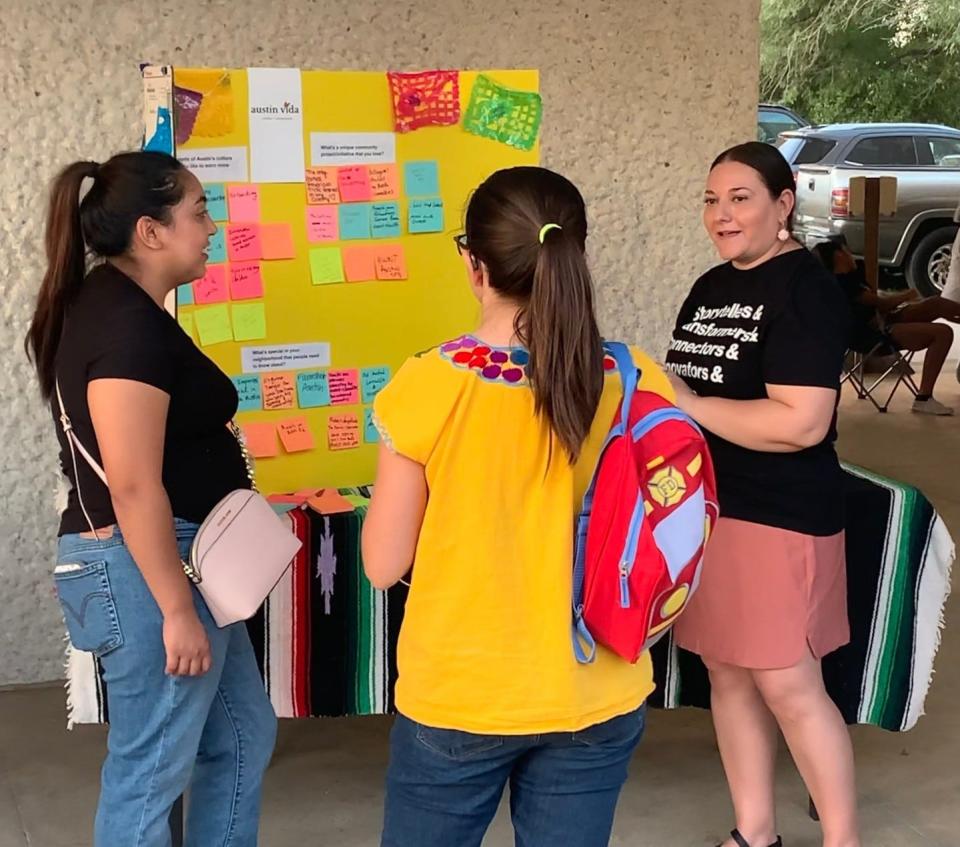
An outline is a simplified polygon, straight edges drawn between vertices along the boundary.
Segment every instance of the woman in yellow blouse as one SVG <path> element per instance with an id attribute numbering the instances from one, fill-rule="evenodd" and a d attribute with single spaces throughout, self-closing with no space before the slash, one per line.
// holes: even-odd
<path id="1" fill-rule="evenodd" d="M 632 665 L 601 648 L 593 665 L 578 665 L 570 642 L 574 519 L 622 394 L 613 360 L 605 356 L 594 312 L 592 285 L 584 254 L 587 229 L 584 201 L 566 178 L 541 168 L 521 167 L 495 172 L 472 194 L 466 214 L 466 233 L 455 240 L 472 290 L 482 307 L 479 329 L 408 360 L 375 402 L 375 419 L 383 437 L 376 487 L 363 532 L 364 567 L 374 586 L 388 588 L 414 567 L 399 647 L 398 716 L 392 733 L 383 840 L 385 847 L 479 846 L 508 781 L 517 843 L 530 847 L 597 847 L 608 843 L 616 801 L 644 726 L 644 702 L 654 686 L 649 656 Z M 642 352 L 634 351 L 642 388 L 673 396 L 665 376 Z"/>

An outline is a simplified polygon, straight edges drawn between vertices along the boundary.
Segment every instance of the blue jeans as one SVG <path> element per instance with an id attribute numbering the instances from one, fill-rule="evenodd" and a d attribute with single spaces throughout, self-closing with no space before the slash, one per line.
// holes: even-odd
<path id="1" fill-rule="evenodd" d="M 493 736 L 427 727 L 398 715 L 392 731 L 390 762 L 387 777 L 383 847 L 478 847 L 497 809 L 505 785 L 509 780 L 511 811 L 517 847 L 604 847 L 609 841 L 617 800 L 627 776 L 628 763 L 645 729 L 645 707 L 575 733 L 561 732 L 532 736 Z"/>
<path id="2" fill-rule="evenodd" d="M 95 847 L 169 847 L 171 840 L 168 817 L 176 798 L 189 788 L 189 812 L 184 836 L 187 847 L 252 847 L 257 843 L 262 780 L 272 752 L 276 733 L 276 717 L 267 697 L 244 622 L 218 629 L 199 593 L 193 589 L 196 610 L 209 638 L 213 667 L 199 678 L 166 675 L 162 615 L 117 528 L 111 538 L 100 541 L 75 534 L 61 537 L 55 581 L 73 647 L 96 654 L 102 666 L 110 725 L 95 826 Z M 181 556 L 186 557 L 198 526 L 178 520 L 175 525 Z"/>

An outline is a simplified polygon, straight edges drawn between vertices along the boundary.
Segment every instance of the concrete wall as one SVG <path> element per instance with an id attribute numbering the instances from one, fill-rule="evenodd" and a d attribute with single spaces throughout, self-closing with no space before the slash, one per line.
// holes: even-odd
<path id="1" fill-rule="evenodd" d="M 2 469 L 0 473 L 0 685 L 55 679 L 62 673 L 62 626 L 51 588 L 56 519 L 53 498 L 57 475 L 53 429 L 49 413 L 41 405 L 21 345 L 42 271 L 42 225 L 46 184 L 59 167 L 77 158 L 103 159 L 140 141 L 140 87 L 137 64 L 142 58 L 176 65 L 378 69 L 538 67 L 545 105 L 542 162 L 574 179 L 586 195 L 592 224 L 591 246 L 606 334 L 635 340 L 660 354 L 679 301 L 696 274 L 713 260 L 699 223 L 699 196 L 704 170 L 712 155 L 729 143 L 754 137 L 758 63 L 758 0 L 718 0 L 706 7 L 698 0 L 555 0 L 550 4 L 496 0 L 412 0 L 390 4 L 379 0 L 169 0 L 155 4 L 114 0 L 5 0 L 0 39 L 0 249 L 3 364 L 0 371 Z"/>

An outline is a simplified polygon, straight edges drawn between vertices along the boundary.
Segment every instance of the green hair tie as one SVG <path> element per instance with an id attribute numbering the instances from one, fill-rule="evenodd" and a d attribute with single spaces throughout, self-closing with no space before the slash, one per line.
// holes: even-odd
<path id="1" fill-rule="evenodd" d="M 562 230 L 562 228 L 559 224 L 553 223 L 547 223 L 540 228 L 539 233 L 539 243 L 542 245 L 544 242 L 545 236 L 547 232 L 553 229 Z"/>

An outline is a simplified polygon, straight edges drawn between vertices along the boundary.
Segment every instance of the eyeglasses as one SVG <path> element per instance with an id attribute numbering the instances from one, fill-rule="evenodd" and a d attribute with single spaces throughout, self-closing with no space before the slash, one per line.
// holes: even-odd
<path id="1" fill-rule="evenodd" d="M 462 256 L 465 251 L 469 251 L 466 234 L 464 233 L 453 236 L 453 238 L 458 254 Z"/>

